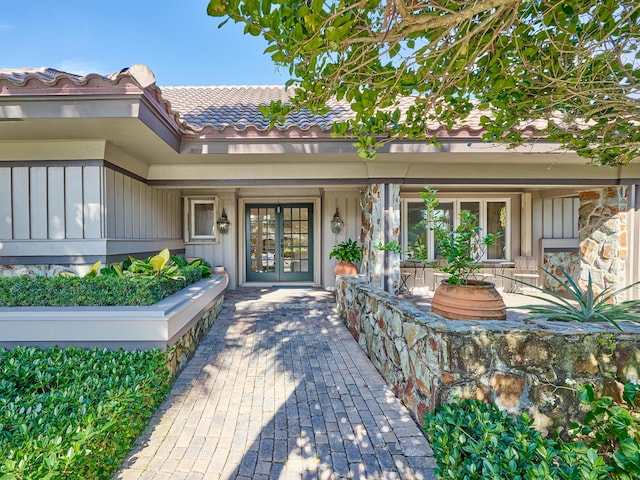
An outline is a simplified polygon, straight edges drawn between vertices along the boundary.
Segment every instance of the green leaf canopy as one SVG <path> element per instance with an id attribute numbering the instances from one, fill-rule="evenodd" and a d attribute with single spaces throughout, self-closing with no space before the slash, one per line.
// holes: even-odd
<path id="1" fill-rule="evenodd" d="M 485 141 L 501 141 L 513 145 L 542 138 L 555 141 L 594 162 L 606 165 L 624 165 L 639 156 L 640 142 L 640 48 L 640 1 L 587 0 L 548 0 L 528 1 L 516 0 L 370 1 L 210 0 L 207 14 L 244 23 L 246 33 L 263 36 L 270 44 L 266 50 L 276 64 L 287 67 L 295 89 L 291 105 L 272 105 L 270 116 L 273 125 L 293 109 L 306 108 L 313 113 L 322 113 L 331 98 L 349 102 L 354 117 L 334 127 L 335 134 L 353 136 L 362 156 L 371 158 L 383 143 L 396 139 L 433 140 L 438 127 L 450 129 L 467 123 L 471 115 L 480 119 Z"/>

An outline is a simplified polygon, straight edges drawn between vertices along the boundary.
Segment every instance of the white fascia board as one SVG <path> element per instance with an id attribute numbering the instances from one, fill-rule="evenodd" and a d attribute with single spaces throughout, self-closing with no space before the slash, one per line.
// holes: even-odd
<path id="1" fill-rule="evenodd" d="M 104 95 L 100 96 L 76 95 L 74 96 L 16 96 L 0 97 L 0 119 L 23 119 L 21 120 L 40 118 L 137 118 L 139 114 L 140 102 L 140 95 Z"/>
<path id="2" fill-rule="evenodd" d="M 210 155 L 272 155 L 295 154 L 357 154 L 357 149 L 353 146 L 354 140 L 350 139 L 316 139 L 312 140 L 301 138 L 290 139 L 285 137 L 269 139 L 226 139 L 216 140 L 212 139 L 184 140 L 180 150 L 181 154 Z M 429 142 L 398 141 L 385 145 L 378 150 L 379 154 L 456 153 L 461 154 L 496 153 L 529 154 L 552 153 L 566 153 L 561 144 L 542 140 L 525 143 L 517 147 L 511 148 L 507 144 L 497 143 L 487 143 L 477 139 L 446 139 L 439 139 L 439 146 L 434 145 Z"/>

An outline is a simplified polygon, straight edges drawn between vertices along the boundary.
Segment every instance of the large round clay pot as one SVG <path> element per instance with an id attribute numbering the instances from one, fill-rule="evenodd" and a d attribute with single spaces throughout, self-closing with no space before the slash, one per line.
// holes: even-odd
<path id="1" fill-rule="evenodd" d="M 471 280 L 465 285 L 450 285 L 444 280 L 437 288 L 432 299 L 431 307 L 433 312 L 437 313 L 448 319 L 471 320 L 506 320 L 506 306 L 499 292 L 495 289 L 495 285 L 490 282 Z"/>
<path id="2" fill-rule="evenodd" d="M 351 262 L 341 261 L 336 265 L 334 271 L 335 275 L 348 274 L 357 274 L 358 270 L 355 264 Z"/>

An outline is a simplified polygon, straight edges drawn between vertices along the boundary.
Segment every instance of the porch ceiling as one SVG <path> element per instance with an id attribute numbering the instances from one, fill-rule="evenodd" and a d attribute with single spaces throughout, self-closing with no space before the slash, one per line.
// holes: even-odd
<path id="1" fill-rule="evenodd" d="M 171 148 L 172 135 L 164 138 L 142 118 L 128 117 L 79 118 L 26 118 L 19 121 L 0 121 L 0 142 L 5 144 L 23 142 L 54 142 L 58 145 L 65 142 L 94 140 L 105 141 L 146 167 L 142 170 L 129 168 L 148 179 L 154 185 L 169 187 L 206 187 L 266 185 L 286 185 L 299 180 L 305 185 L 341 184 L 356 185 L 373 181 L 391 181 L 407 185 L 427 183 L 454 187 L 508 188 L 512 187 L 542 189 L 563 186 L 605 185 L 637 181 L 640 177 L 640 167 L 634 164 L 621 168 L 597 167 L 585 164 L 585 160 L 572 153 L 557 151 L 553 145 L 538 146 L 539 154 L 505 150 L 505 146 L 453 141 L 442 145 L 439 152 L 431 145 L 406 142 L 386 149 L 373 162 L 359 159 L 350 141 L 326 140 L 282 139 L 272 142 L 256 139 L 222 140 L 216 143 L 219 153 L 186 153 L 184 142 L 177 147 L 182 153 Z M 27 160 L 14 156 L 9 148 L 0 148 L 0 161 Z M 119 163 L 120 167 L 127 168 L 126 163 Z"/>

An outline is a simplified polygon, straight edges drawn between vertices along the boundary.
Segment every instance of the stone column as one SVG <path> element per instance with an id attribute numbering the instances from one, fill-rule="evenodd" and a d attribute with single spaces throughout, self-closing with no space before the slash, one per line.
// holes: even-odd
<path id="1" fill-rule="evenodd" d="M 580 192 L 579 222 L 580 270 L 580 285 L 584 288 L 590 273 L 597 294 L 606 288 L 619 289 L 626 285 L 625 270 L 625 265 L 627 257 L 627 226 L 628 188 L 624 186 L 616 186 L 597 190 Z"/>
<path id="2" fill-rule="evenodd" d="M 384 244 L 390 241 L 399 240 L 399 185 L 393 184 L 370 184 L 362 190 L 361 197 L 362 225 L 361 240 L 363 251 L 363 256 L 360 273 L 366 277 L 368 282 L 375 284 L 394 294 L 398 292 L 400 274 L 400 255 L 389 252 L 381 251 L 374 248 L 380 243 Z"/>

